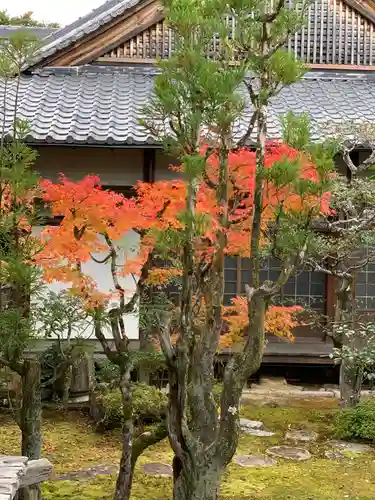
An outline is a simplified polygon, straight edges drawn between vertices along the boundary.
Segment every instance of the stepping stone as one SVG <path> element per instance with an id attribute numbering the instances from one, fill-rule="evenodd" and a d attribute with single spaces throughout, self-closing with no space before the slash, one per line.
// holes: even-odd
<path id="1" fill-rule="evenodd" d="M 345 454 L 338 450 L 334 450 L 332 451 L 326 451 L 325 453 L 325 457 L 328 459 L 333 460 L 345 458 Z"/>
<path id="2" fill-rule="evenodd" d="M 263 429 L 264 425 L 263 422 L 250 420 L 244 418 L 240 418 L 240 426 L 241 430 L 254 429 L 258 430 Z"/>
<path id="3" fill-rule="evenodd" d="M 338 440 L 336 441 L 331 441 L 329 442 L 333 447 L 342 449 L 349 452 L 356 453 L 361 453 L 372 452 L 375 450 L 371 446 L 366 444 L 343 441 Z"/>
<path id="4" fill-rule="evenodd" d="M 275 433 L 270 431 L 266 431 L 261 429 L 257 429 L 245 428 L 247 429 L 243 429 L 243 430 L 246 434 L 261 437 L 269 437 L 275 435 Z"/>
<path id="5" fill-rule="evenodd" d="M 114 465 L 97 465 L 90 468 L 78 470 L 61 474 L 54 477 L 54 480 L 58 481 L 62 480 L 79 481 L 83 481 L 91 479 L 97 476 L 104 475 L 111 475 L 118 472 L 118 467 Z"/>
<path id="6" fill-rule="evenodd" d="M 173 477 L 173 470 L 171 466 L 166 464 L 160 463 L 153 463 L 149 462 L 151 463 L 146 463 L 142 465 L 142 470 L 145 474 L 150 475 L 156 477 Z"/>
<path id="7" fill-rule="evenodd" d="M 307 442 L 312 441 L 316 441 L 318 437 L 317 433 L 313 431 L 300 431 L 296 430 L 294 431 L 290 431 L 286 433 L 285 438 L 286 440 L 299 441 Z"/>
<path id="8" fill-rule="evenodd" d="M 284 458 L 289 460 L 302 461 L 307 460 L 311 458 L 311 456 L 308 450 L 302 448 L 280 445 L 282 446 L 275 446 L 270 448 L 266 450 L 266 453 L 272 456 L 280 458 Z"/>
<path id="9" fill-rule="evenodd" d="M 238 456 L 234 458 L 234 461 L 239 465 L 243 467 L 269 467 L 275 464 L 275 462 L 273 459 L 260 456 L 248 455 L 246 456 Z"/>

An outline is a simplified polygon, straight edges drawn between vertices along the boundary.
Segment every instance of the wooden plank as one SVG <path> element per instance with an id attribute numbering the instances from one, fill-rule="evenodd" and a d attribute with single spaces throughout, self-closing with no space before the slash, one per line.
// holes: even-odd
<path id="1" fill-rule="evenodd" d="M 149 27 L 163 19 L 164 16 L 162 6 L 154 0 L 147 0 L 137 6 L 104 27 L 103 31 L 94 33 L 85 39 L 75 43 L 69 48 L 58 55 L 53 57 L 49 60 L 47 65 L 62 66 L 80 65 L 91 62 L 102 55 L 107 53 L 115 47 L 148 29 Z"/>
<path id="2" fill-rule="evenodd" d="M 325 37 L 324 36 L 324 0 L 321 0 L 320 7 L 320 17 L 321 15 L 320 22 L 320 40 L 319 45 L 320 43 L 319 52 L 319 62 L 322 63 L 323 61 L 323 49 L 325 44 L 324 41 Z"/>
<path id="3" fill-rule="evenodd" d="M 342 0 L 340 0 L 339 7 L 339 39 L 338 58 L 338 63 L 341 63 L 342 59 L 342 27 L 343 23 L 342 16 L 342 9 L 343 5 L 342 4 Z"/>
<path id="4" fill-rule="evenodd" d="M 360 51 L 361 41 L 361 24 L 362 20 L 361 16 L 357 13 L 357 63 L 358 65 L 361 64 L 361 55 Z"/>
<path id="5" fill-rule="evenodd" d="M 307 28 L 307 37 L 306 56 L 306 62 L 310 62 L 310 58 L 311 58 L 310 54 L 311 50 L 311 14 L 312 10 L 311 9 L 311 5 L 309 4 L 308 8 L 307 21 L 308 19 Z"/>
<path id="6" fill-rule="evenodd" d="M 349 8 L 347 4 L 345 4 L 345 14 L 344 16 L 345 20 L 344 39 L 345 40 L 344 45 L 344 63 L 347 64 L 348 64 L 348 33 L 348 24 L 349 12 Z"/>
<path id="7" fill-rule="evenodd" d="M 355 12 L 353 8 L 351 14 L 351 52 L 350 63 L 353 64 L 354 64 L 354 55 L 355 35 Z"/>
<path id="8" fill-rule="evenodd" d="M 373 61 L 373 50 L 374 38 L 373 25 L 371 22 L 370 29 L 370 38 L 369 42 L 370 46 L 369 51 L 369 64 L 371 65 Z"/>
<path id="9" fill-rule="evenodd" d="M 317 63 L 317 41 L 318 21 L 318 0 L 315 0 L 314 22 L 313 37 L 313 63 Z"/>
<path id="10" fill-rule="evenodd" d="M 306 66 L 312 69 L 328 69 L 347 70 L 351 70 L 370 71 L 375 71 L 375 67 L 373 66 L 366 66 L 346 64 L 307 64 Z"/>
<path id="11" fill-rule="evenodd" d="M 157 60 L 157 59 L 154 58 L 150 59 L 145 59 L 137 57 L 128 57 L 114 58 L 116 59 L 106 56 L 101 56 L 103 57 L 98 57 L 95 61 L 95 62 L 100 63 L 129 64 L 127 63 L 142 64 L 148 64 L 152 65 L 156 64 Z"/>

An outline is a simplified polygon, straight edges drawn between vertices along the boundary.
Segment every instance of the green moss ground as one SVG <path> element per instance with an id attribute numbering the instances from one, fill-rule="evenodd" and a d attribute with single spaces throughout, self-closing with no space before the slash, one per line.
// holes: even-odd
<path id="1" fill-rule="evenodd" d="M 244 500 L 271 499 L 312 500 L 375 499 L 375 454 L 359 455 L 347 455 L 343 460 L 333 461 L 324 458 L 324 451 L 330 448 L 326 441 L 332 436 L 332 424 L 336 410 L 335 404 L 329 401 L 288 402 L 286 406 L 277 408 L 245 406 L 242 411 L 243 417 L 262 420 L 267 428 L 276 432 L 276 436 L 265 438 L 242 435 L 237 454 L 261 454 L 271 445 L 282 443 L 285 432 L 290 428 L 312 429 L 318 432 L 320 437 L 316 443 L 306 443 L 313 456 L 311 460 L 299 463 L 280 460 L 275 466 L 268 468 L 248 469 L 232 464 L 228 468 L 223 481 L 220 500 Z M 94 432 L 85 416 L 78 413 L 64 414 L 45 414 L 44 423 L 44 455 L 52 461 L 57 474 L 91 467 L 95 465 L 116 464 L 120 456 L 120 441 L 118 431 L 100 435 Z M 115 476 L 101 476 L 87 481 L 52 481 L 43 485 L 44 500 L 77 500 L 112 499 Z M 171 498 L 171 480 L 148 477 L 141 473 L 138 465 L 134 481 L 133 500 L 158 500 Z M 7 415 L 0 415 L 0 453 L 18 454 L 20 437 L 18 429 Z M 171 462 L 172 454 L 166 441 L 147 450 L 139 462 L 152 461 Z"/>

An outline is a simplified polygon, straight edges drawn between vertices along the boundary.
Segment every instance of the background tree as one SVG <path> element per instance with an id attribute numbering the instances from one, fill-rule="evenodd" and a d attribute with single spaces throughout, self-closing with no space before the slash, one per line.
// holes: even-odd
<path id="1" fill-rule="evenodd" d="M 11 16 L 7 10 L 0 10 L 0 25 L 20 26 L 31 27 L 59 28 L 61 26 L 57 23 L 48 23 L 37 20 L 33 18 L 33 12 L 29 11 L 19 16 Z"/>
<path id="2" fill-rule="evenodd" d="M 329 186 L 329 174 L 333 165 L 331 156 L 319 149 L 305 155 L 277 144 L 266 144 L 266 124 L 269 99 L 284 86 L 294 82 L 302 73 L 302 67 L 281 49 L 290 33 L 298 29 L 302 20 L 297 10 L 289 9 L 282 3 L 238 1 L 224 5 L 220 2 L 209 2 L 199 5 L 187 0 L 166 2 L 167 20 L 175 35 L 175 49 L 172 58 L 160 63 L 161 75 L 156 78 L 155 95 L 146 110 L 148 128 L 179 157 L 186 186 L 179 217 L 180 227 L 172 226 L 159 233 L 155 244 L 172 256 L 179 248 L 182 267 L 182 287 L 177 315 L 167 315 L 159 326 L 160 342 L 168 364 L 170 385 L 168 424 L 169 439 L 174 452 L 174 499 L 213 500 L 217 498 L 221 474 L 235 452 L 238 435 L 238 407 L 243 386 L 249 376 L 258 369 L 263 355 L 265 311 L 274 296 L 304 262 L 314 246 L 312 220 L 328 207 L 325 192 Z M 246 293 L 248 325 L 244 347 L 233 356 L 226 368 L 220 406 L 220 422 L 212 393 L 214 356 L 219 345 L 223 325 L 224 259 L 229 245 L 230 230 L 243 221 L 245 239 L 238 243 L 238 254 L 249 256 L 252 275 Z M 256 131 L 255 154 L 245 150 L 236 151 L 235 125 L 245 109 L 245 102 L 238 90 L 244 87 L 248 90 L 255 111 L 241 145 Z M 260 275 L 262 260 L 269 255 L 273 255 L 280 261 L 281 273 L 275 282 L 261 282 Z M 200 196 L 204 193 L 214 209 L 202 213 L 199 209 Z M 242 166 L 248 171 L 241 176 L 246 187 L 233 181 L 233 172 Z M 230 12 L 235 30 L 229 33 L 225 19 Z M 204 307 L 204 322 L 199 321 L 199 312 Z M 177 332 L 176 344 L 171 341 L 171 332 Z M 216 51 L 212 51 L 214 35 Z"/>
<path id="3" fill-rule="evenodd" d="M 321 219 L 317 228 L 317 253 L 309 258 L 306 263 L 313 269 L 334 277 L 335 282 L 334 293 L 334 318 L 328 318 L 326 330 L 333 340 L 335 348 L 335 358 L 339 359 L 338 353 L 342 352 L 340 371 L 340 389 L 342 406 L 355 406 L 359 401 L 363 375 L 363 359 L 367 357 L 364 352 L 362 358 L 358 353 L 365 349 L 366 342 L 363 333 L 367 329 L 362 326 L 368 321 L 360 311 L 361 307 L 355 297 L 355 276 L 375 259 L 374 243 L 375 233 L 375 184 L 369 177 L 369 170 L 373 162 L 374 154 L 373 141 L 374 133 L 372 125 L 347 122 L 342 124 L 328 124 L 326 128 L 327 140 L 333 147 L 333 151 L 342 156 L 344 161 L 341 170 L 336 175 L 331 190 L 331 206 L 333 211 Z M 286 130 L 285 139 L 289 144 L 308 151 L 316 147 L 311 140 L 311 131 L 307 115 L 296 116 L 289 112 L 285 119 Z M 351 152 L 360 145 L 370 147 L 370 152 L 361 163 L 352 161 Z M 358 336 L 352 333 L 358 330 Z M 358 364 L 355 359 L 362 359 Z M 357 353 L 350 356 L 350 352 Z"/>
<path id="4" fill-rule="evenodd" d="M 40 386 L 40 365 L 37 359 L 27 355 L 25 351 L 35 333 L 32 316 L 30 312 L 30 297 L 37 292 L 40 285 L 40 271 L 33 263 L 35 255 L 41 250 L 40 242 L 32 234 L 32 226 L 38 219 L 35 201 L 38 194 L 38 180 L 32 168 L 36 153 L 24 144 L 23 140 L 28 131 L 26 123 L 18 119 L 16 111 L 20 70 L 35 52 L 37 45 L 35 39 L 22 35 L 12 37 L 1 45 L 0 60 L 0 76 L 3 81 L 3 112 L 0 145 L 0 331 L 0 364 L 9 368 L 21 378 L 22 400 L 17 420 L 22 433 L 21 454 L 32 459 L 41 459 L 41 409 Z M 20 492 L 20 498 L 38 498 L 40 494 L 39 486 L 32 486 Z M 9 94 L 14 104 L 12 127 L 10 131 L 5 128 L 7 123 L 6 114 L 13 112 L 8 109 Z"/>

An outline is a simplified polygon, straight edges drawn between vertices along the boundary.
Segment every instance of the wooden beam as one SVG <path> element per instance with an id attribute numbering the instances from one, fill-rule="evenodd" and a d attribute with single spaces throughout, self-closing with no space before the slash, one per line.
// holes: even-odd
<path id="1" fill-rule="evenodd" d="M 161 5 L 155 0 L 145 0 L 133 8 L 128 10 L 121 16 L 117 17 L 97 31 L 71 45 L 57 54 L 46 60 L 44 66 L 73 66 L 86 64 L 93 61 L 113 48 L 124 42 L 158 22 L 164 18 L 163 9 Z"/>
<path id="2" fill-rule="evenodd" d="M 320 70 L 323 69 L 333 70 L 331 69 L 342 70 L 350 70 L 371 71 L 375 71 L 375 66 L 363 66 L 359 65 L 339 64 L 306 64 L 305 66 L 311 69 L 316 69 Z"/>
<path id="3" fill-rule="evenodd" d="M 375 71 L 375 66 L 348 65 L 344 64 L 306 64 L 305 66 L 310 69 L 323 70 L 348 70 L 371 71 Z M 155 59 L 129 58 L 131 57 L 114 58 L 116 57 L 103 56 L 98 58 L 96 62 L 100 63 L 123 64 L 156 64 L 157 60 Z M 234 66 L 239 63 L 233 62 Z"/>
<path id="4" fill-rule="evenodd" d="M 120 58 L 107 56 L 102 56 L 97 58 L 95 62 L 98 63 L 124 64 L 152 64 L 152 65 L 156 64 L 157 60 L 155 59 L 146 59 L 140 58 L 122 57 Z"/>

